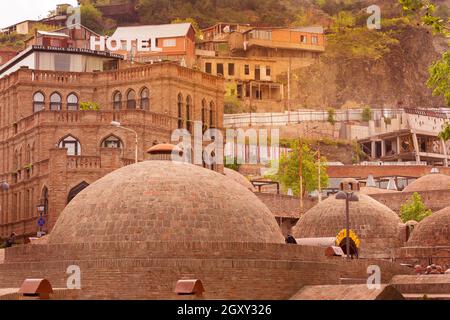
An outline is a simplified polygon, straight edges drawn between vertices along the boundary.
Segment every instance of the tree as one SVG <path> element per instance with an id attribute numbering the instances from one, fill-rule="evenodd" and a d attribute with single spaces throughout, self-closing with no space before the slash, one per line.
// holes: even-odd
<path id="1" fill-rule="evenodd" d="M 281 156 L 278 173 L 270 177 L 274 180 L 280 182 L 285 190 L 292 189 L 295 195 L 299 195 L 300 191 L 299 162 L 299 141 L 293 141 L 288 144 L 292 147 L 292 152 Z M 319 179 L 318 174 L 318 165 L 316 153 L 312 151 L 307 143 L 303 143 L 302 153 L 303 161 L 303 168 L 302 172 L 303 178 L 303 188 L 304 192 L 311 192 L 318 189 L 318 183 Z M 321 174 L 320 178 L 321 186 L 328 186 L 328 176 L 326 172 L 326 158 L 321 157 Z"/>
<path id="2" fill-rule="evenodd" d="M 440 132 L 439 137 L 445 141 L 446 141 L 450 140 L 450 123 L 448 123 L 443 126 L 443 130 Z"/>
<path id="3" fill-rule="evenodd" d="M 450 36 L 450 18 L 444 18 L 436 15 L 436 7 L 428 0 L 399 0 L 399 2 L 402 6 L 404 11 L 408 14 L 416 16 L 423 24 L 431 27 L 434 33 L 441 34 L 448 37 Z M 441 59 L 432 64 L 429 70 L 430 77 L 427 82 L 427 86 L 433 90 L 433 95 L 443 96 L 448 106 L 450 107 L 450 52 L 446 50 L 443 54 Z"/>
<path id="4" fill-rule="evenodd" d="M 191 23 L 194 29 L 196 38 L 197 40 L 201 40 L 203 37 L 203 33 L 199 25 L 195 19 L 193 18 L 187 18 L 183 19 L 179 18 L 175 18 L 171 23 L 171 24 L 184 23 Z"/>
<path id="5" fill-rule="evenodd" d="M 80 11 L 81 15 L 81 21 L 84 26 L 96 32 L 101 32 L 103 29 L 102 13 L 93 5 L 89 3 L 85 3 L 87 4 L 81 5 Z"/>
<path id="6" fill-rule="evenodd" d="M 427 209 L 425 206 L 419 193 L 415 192 L 408 201 L 401 206 L 400 211 L 401 218 L 403 222 L 406 222 L 412 220 L 419 222 L 432 214 L 431 210 Z"/>

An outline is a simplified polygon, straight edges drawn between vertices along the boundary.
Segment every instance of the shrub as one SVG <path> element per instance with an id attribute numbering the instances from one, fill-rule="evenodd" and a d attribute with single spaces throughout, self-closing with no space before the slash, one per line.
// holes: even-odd
<path id="1" fill-rule="evenodd" d="M 336 118 L 335 120 L 336 114 L 336 113 L 335 109 L 330 108 L 329 110 L 328 108 L 328 122 L 333 125 L 336 123 Z"/>
<path id="2" fill-rule="evenodd" d="M 415 192 L 408 201 L 401 206 L 400 211 L 401 219 L 405 222 L 412 220 L 419 222 L 432 214 L 431 210 L 427 209 L 424 204 L 419 193 Z"/>
<path id="3" fill-rule="evenodd" d="M 96 111 L 100 110 L 100 108 L 98 104 L 94 102 L 81 102 L 80 105 L 80 110 L 87 111 Z"/>
<path id="4" fill-rule="evenodd" d="M 372 120 L 373 116 L 373 115 L 372 111 L 370 107 L 367 106 L 363 108 L 362 117 L 362 121 L 368 121 Z"/>

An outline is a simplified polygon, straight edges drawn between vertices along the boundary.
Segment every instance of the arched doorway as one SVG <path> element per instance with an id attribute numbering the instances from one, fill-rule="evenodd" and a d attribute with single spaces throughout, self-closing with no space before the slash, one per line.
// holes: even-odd
<path id="1" fill-rule="evenodd" d="M 69 194 L 68 195 L 67 204 L 68 204 L 83 190 L 89 186 L 90 185 L 86 182 L 84 181 L 82 182 L 70 190 Z"/>

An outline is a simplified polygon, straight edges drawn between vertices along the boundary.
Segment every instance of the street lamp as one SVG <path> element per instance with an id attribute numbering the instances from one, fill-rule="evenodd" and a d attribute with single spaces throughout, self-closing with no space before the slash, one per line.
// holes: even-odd
<path id="1" fill-rule="evenodd" d="M 112 121 L 111 124 L 114 127 L 118 128 L 131 132 L 135 134 L 135 163 L 138 163 L 138 134 L 135 130 L 125 127 L 122 126 L 120 122 L 114 121 Z"/>
<path id="2" fill-rule="evenodd" d="M 350 259 L 350 232 L 349 209 L 349 202 L 355 202 L 359 201 L 359 196 L 354 192 L 359 191 L 359 182 L 354 179 L 343 179 L 340 185 L 341 192 L 340 190 L 336 195 L 336 199 L 341 200 L 345 200 L 346 202 L 346 253 L 347 259 Z"/>

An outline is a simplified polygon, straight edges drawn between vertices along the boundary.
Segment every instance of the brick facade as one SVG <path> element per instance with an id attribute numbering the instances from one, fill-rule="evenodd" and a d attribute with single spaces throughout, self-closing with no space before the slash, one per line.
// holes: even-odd
<path id="1" fill-rule="evenodd" d="M 27 236 L 36 235 L 37 206 L 44 203 L 44 194 L 48 191 L 48 206 L 45 231 L 50 231 L 67 202 L 70 191 L 75 187 L 92 183 L 109 172 L 134 162 L 134 134 L 111 126 L 111 121 L 118 121 L 137 132 L 139 140 L 138 151 L 139 161 L 147 158 L 146 151 L 156 143 L 170 142 L 172 131 L 178 127 L 178 97 L 182 96 L 183 126 L 187 127 L 186 102 L 190 96 L 191 113 L 190 120 L 201 121 L 202 101 L 206 100 L 213 109 L 213 126 L 221 129 L 223 121 L 223 80 L 216 77 L 168 63 L 163 63 L 108 72 L 80 73 L 68 73 L 22 69 L 0 80 L 0 182 L 7 181 L 10 186 L 8 191 L 0 191 L 0 238 L 8 236 L 12 232 Z M 73 92 L 78 99 L 78 104 L 85 102 L 95 102 L 100 106 L 100 111 L 68 111 L 67 97 Z M 69 136 L 75 138 L 81 148 L 76 155 L 69 155 L 66 149 L 58 149 L 60 141 Z M 44 110 L 33 113 L 33 97 L 36 92 L 41 92 L 45 98 Z M 102 148 L 104 139 L 111 136 L 120 139 L 122 149 Z M 56 92 L 62 97 L 60 111 L 50 111 L 50 96 Z M 128 108 L 127 96 L 131 89 L 135 92 L 136 108 Z M 114 108 L 113 100 L 116 92 L 122 93 L 121 109 Z M 147 106 L 139 97 L 145 87 L 150 92 Z"/>

